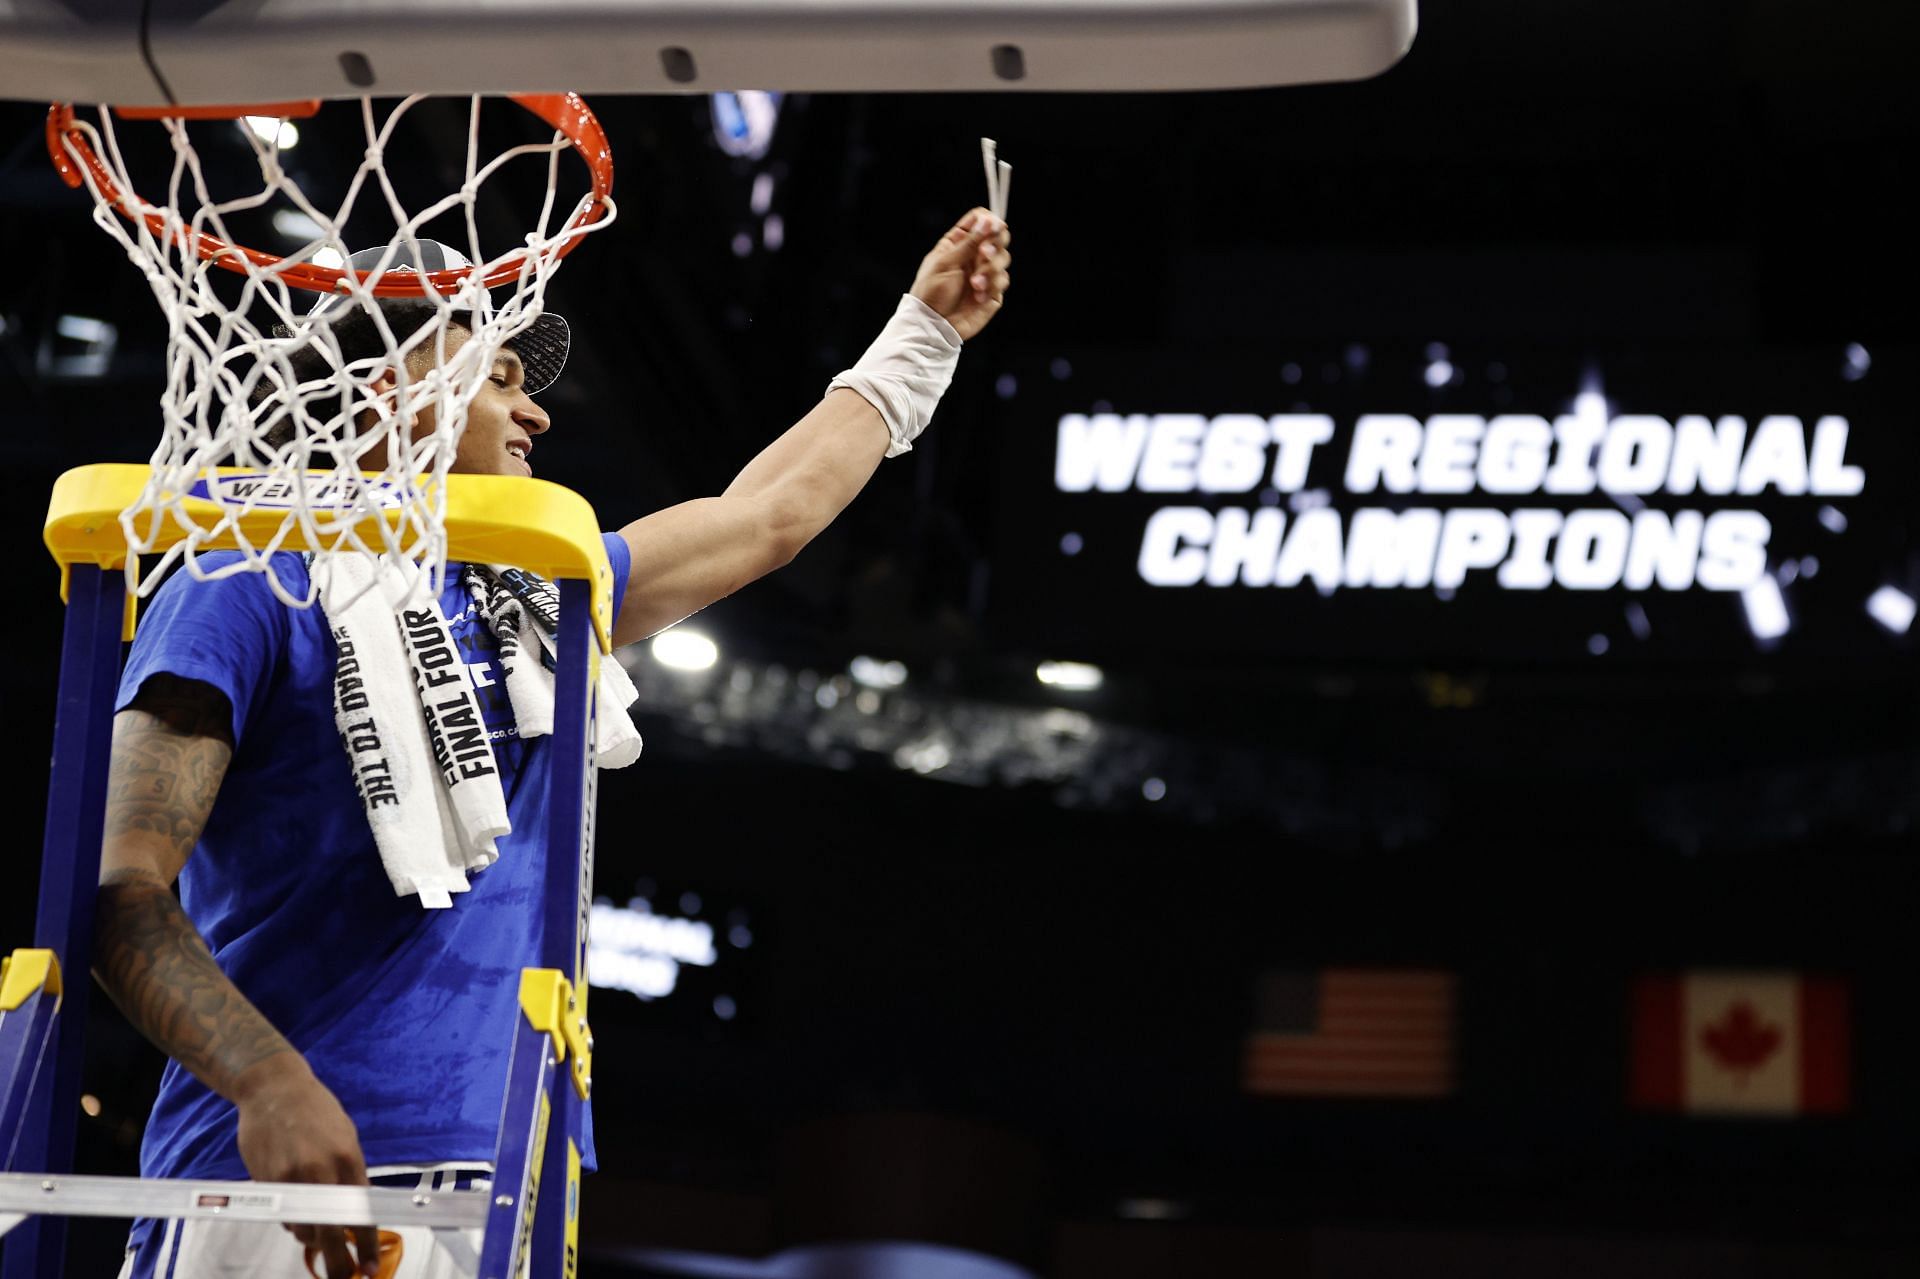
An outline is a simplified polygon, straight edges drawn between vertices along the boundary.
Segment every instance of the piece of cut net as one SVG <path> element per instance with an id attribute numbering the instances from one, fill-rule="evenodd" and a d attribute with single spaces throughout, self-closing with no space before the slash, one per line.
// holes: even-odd
<path id="1" fill-rule="evenodd" d="M 163 428 L 145 491 L 120 517 L 129 545 L 128 588 L 149 594 L 176 562 L 200 580 L 259 571 L 285 605 L 308 608 L 318 596 L 317 575 L 297 591 L 281 580 L 270 557 L 281 551 L 358 552 L 403 567 L 416 588 L 441 589 L 447 555 L 445 485 L 473 399 L 490 378 L 495 354 L 541 315 L 548 280 L 570 242 L 615 220 L 610 197 L 597 220 L 554 215 L 562 154 L 572 149 L 567 138 L 514 147 L 480 163 L 480 97 L 470 100 L 463 182 L 457 190 L 416 211 L 405 209 L 384 165 L 397 125 L 424 97 L 414 95 L 379 117 L 370 98 L 359 103 L 368 148 L 337 205 L 323 209 L 283 170 L 277 132 L 227 124 L 250 142 L 259 167 L 260 188 L 237 197 L 215 198 L 184 120 L 161 120 L 171 140 L 172 164 L 163 204 L 137 196 L 108 108 L 101 108 L 97 125 L 76 119 L 123 193 L 130 218 L 118 215 L 83 165 L 98 224 L 117 240 L 145 276 L 167 319 L 166 386 L 160 403 Z M 321 295 L 287 284 L 281 273 L 297 265 L 338 266 L 368 243 L 347 244 L 340 233 L 358 203 L 382 203 L 395 228 L 373 273 L 424 260 L 418 246 L 427 224 L 444 215 L 465 224 L 463 252 L 476 266 L 452 295 L 422 290 L 426 320 L 393 325 L 363 281 L 350 271 L 324 318 L 309 314 Z M 530 155 L 546 156 L 546 189 L 535 226 L 522 242 L 490 257 L 482 251 L 475 209 L 481 186 L 511 160 Z M 233 243 L 225 218 L 266 209 L 291 209 L 311 219 L 321 233 L 274 265 L 261 266 L 236 253 L 228 259 L 245 267 L 236 296 L 232 269 L 202 258 L 193 247 L 199 232 Z M 347 360 L 331 326 L 351 308 L 371 317 L 386 349 L 373 356 Z M 200 563 L 198 553 L 223 535 L 238 539 L 239 559 L 217 567 Z M 240 519 L 255 512 L 280 512 L 269 537 L 249 537 Z M 522 252 L 519 274 L 490 292 L 480 281 Z M 448 325 L 457 313 L 471 337 L 450 343 Z M 217 476 L 219 466 L 243 468 L 242 475 Z"/>

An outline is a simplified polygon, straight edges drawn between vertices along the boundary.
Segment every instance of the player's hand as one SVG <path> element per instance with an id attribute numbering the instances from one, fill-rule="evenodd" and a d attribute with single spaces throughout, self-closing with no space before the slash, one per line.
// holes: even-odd
<path id="1" fill-rule="evenodd" d="M 356 1128 L 332 1093 L 321 1084 L 298 1053 L 284 1052 L 255 1063 L 241 1078 L 238 1090 L 238 1152 L 254 1180 L 366 1185 L 368 1178 Z M 349 1279 L 356 1274 L 375 1275 L 378 1268 L 378 1232 L 371 1222 L 363 1228 L 290 1224 L 285 1227 L 303 1244 L 315 1249 L 324 1260 L 326 1279 Z"/>
<path id="2" fill-rule="evenodd" d="M 1000 310 L 1010 280 L 1010 229 L 986 208 L 976 207 L 963 216 L 923 259 L 910 293 L 944 317 L 966 341 L 982 330 Z"/>

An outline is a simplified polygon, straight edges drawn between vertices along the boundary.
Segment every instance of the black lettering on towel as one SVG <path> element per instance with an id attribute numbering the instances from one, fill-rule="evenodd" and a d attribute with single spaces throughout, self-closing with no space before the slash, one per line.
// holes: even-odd
<path id="1" fill-rule="evenodd" d="M 363 720 L 346 722 L 341 731 L 352 757 L 352 773 L 356 791 L 367 808 L 398 804 L 399 800 L 390 762 L 385 758 L 378 729 L 373 719 L 369 717 Z"/>
<path id="2" fill-rule="evenodd" d="M 497 770 L 473 694 L 463 680 L 464 662 L 458 655 L 444 622 L 432 610 L 407 610 L 402 613 L 403 631 L 415 655 L 416 681 L 435 762 L 449 789 L 464 781 L 497 774 Z M 426 696 L 431 689 L 443 689 L 443 695 L 437 699 Z"/>

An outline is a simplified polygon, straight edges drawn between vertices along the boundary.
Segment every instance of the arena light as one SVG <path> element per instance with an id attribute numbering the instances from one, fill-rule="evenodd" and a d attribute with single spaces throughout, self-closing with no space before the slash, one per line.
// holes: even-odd
<path id="1" fill-rule="evenodd" d="M 270 116 L 245 116 L 242 121 L 243 127 L 261 142 L 285 151 L 297 146 L 300 136 L 298 127 L 290 121 Z"/>
<path id="2" fill-rule="evenodd" d="M 90 345 L 110 344 L 115 340 L 116 330 L 112 324 L 96 318 L 70 314 L 59 316 L 56 322 L 56 332 L 61 337 Z"/>
<path id="3" fill-rule="evenodd" d="M 55 320 L 54 332 L 60 343 L 50 345 L 43 353 L 43 372 L 55 375 L 82 378 L 103 376 L 108 369 L 117 346 L 118 328 L 110 322 L 93 317 L 64 313 Z"/>
<path id="4" fill-rule="evenodd" d="M 1849 343 L 1845 352 L 1845 360 L 1842 371 L 1843 380 L 1851 382 L 1863 379 L 1870 370 L 1872 361 L 1869 352 L 1860 343 Z"/>
<path id="5" fill-rule="evenodd" d="M 656 635 L 650 645 L 651 654 L 658 663 L 671 669 L 686 671 L 704 671 L 714 666 L 720 654 L 714 640 L 697 631 L 676 627 Z"/>
<path id="6" fill-rule="evenodd" d="M 272 224 L 276 232 L 300 243 L 307 243 L 321 238 L 326 234 L 325 229 L 315 218 L 298 209 L 280 209 L 273 214 Z"/>
<path id="7" fill-rule="evenodd" d="M 903 745 L 894 752 L 894 762 L 897 767 L 925 776 L 939 772 L 953 762 L 953 752 L 948 743 L 937 736 Z"/>
<path id="8" fill-rule="evenodd" d="M 904 664 L 896 660 L 882 660 L 863 655 L 854 657 L 849 665 L 848 673 L 855 682 L 869 688 L 884 689 L 898 688 L 906 682 L 908 671 Z"/>
<path id="9" fill-rule="evenodd" d="M 1042 684 L 1070 691 L 1090 691 L 1100 688 L 1104 681 L 1104 675 L 1099 667 L 1091 664 L 1067 661 L 1049 661 L 1040 663 L 1036 669 L 1036 677 Z"/>
<path id="10" fill-rule="evenodd" d="M 1905 634 L 1910 629 L 1916 614 L 1916 602 L 1909 594 L 1889 584 L 1880 588 L 1869 597 L 1866 607 L 1870 616 L 1888 631 L 1897 634 Z"/>
<path id="11" fill-rule="evenodd" d="M 713 132 L 716 142 L 727 155 L 753 160 L 763 159 L 770 149 L 779 119 L 783 94 L 778 92 L 746 91 L 713 93 L 710 98 Z"/>

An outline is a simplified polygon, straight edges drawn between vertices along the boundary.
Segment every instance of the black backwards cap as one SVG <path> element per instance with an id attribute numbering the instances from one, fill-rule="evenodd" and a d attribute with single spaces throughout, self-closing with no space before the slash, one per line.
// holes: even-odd
<path id="1" fill-rule="evenodd" d="M 524 372 L 524 388 L 529 395 L 539 394 L 557 379 L 566 362 L 570 346 L 570 328 L 563 316 L 543 311 L 526 329 L 504 342 L 520 357 Z M 457 270 L 473 265 L 460 252 L 440 242 L 424 238 L 417 240 L 417 256 L 404 241 L 395 252 L 386 269 L 390 272 Z M 385 248 L 371 248 L 352 253 L 345 266 L 360 273 L 376 269 L 389 251 Z M 320 318 L 349 300 L 345 293 L 325 294 L 308 312 L 309 318 Z M 425 298 L 377 298 L 383 309 L 399 304 L 409 308 L 435 305 Z M 455 310 L 454 316 L 471 329 L 471 311 Z"/>

